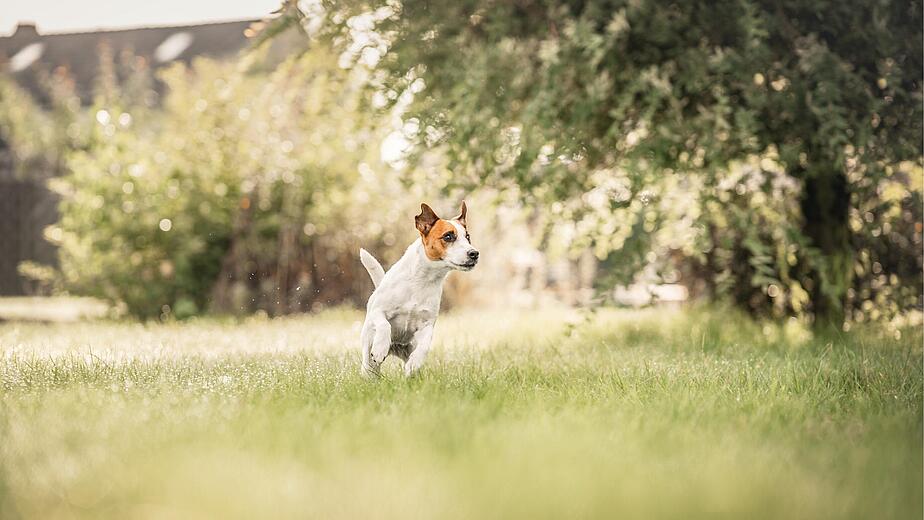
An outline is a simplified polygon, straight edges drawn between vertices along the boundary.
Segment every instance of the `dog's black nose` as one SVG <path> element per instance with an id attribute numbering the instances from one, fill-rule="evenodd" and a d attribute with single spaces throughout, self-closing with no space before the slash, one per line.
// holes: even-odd
<path id="1" fill-rule="evenodd" d="M 478 259 L 479 257 L 479 251 L 475 250 L 469 250 L 467 254 L 470 259 L 474 261 Z"/>

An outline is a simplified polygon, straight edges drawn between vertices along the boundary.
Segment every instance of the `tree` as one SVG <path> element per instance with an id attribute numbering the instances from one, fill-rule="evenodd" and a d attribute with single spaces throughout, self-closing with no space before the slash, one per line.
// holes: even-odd
<path id="1" fill-rule="evenodd" d="M 464 0 L 395 2 L 328 2 L 310 16 L 326 16 L 323 32 L 345 49 L 342 61 L 371 67 L 376 102 L 393 107 L 409 102 L 404 114 L 418 123 L 420 149 L 442 147 L 458 184 L 514 184 L 538 201 L 555 202 L 588 192 L 600 171 L 617 168 L 637 173 L 630 189 L 634 197 L 643 190 L 647 172 L 694 172 L 710 178 L 736 161 L 770 153 L 801 186 L 801 230 L 810 248 L 805 254 L 813 259 L 808 286 L 816 323 L 841 325 L 855 260 L 848 214 L 852 198 L 903 160 L 920 164 L 922 151 L 922 3 L 880 0 L 864 2 L 732 0 L 666 3 L 651 0 L 517 1 Z M 304 16 L 291 1 L 284 9 L 283 21 Z"/>

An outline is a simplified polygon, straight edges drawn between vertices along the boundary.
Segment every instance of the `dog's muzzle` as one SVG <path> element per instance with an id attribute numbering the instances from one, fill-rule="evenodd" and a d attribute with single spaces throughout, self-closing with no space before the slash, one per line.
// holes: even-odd
<path id="1" fill-rule="evenodd" d="M 467 252 L 468 261 L 460 266 L 470 269 L 474 267 L 477 263 L 480 255 L 479 251 L 472 249 Z"/>

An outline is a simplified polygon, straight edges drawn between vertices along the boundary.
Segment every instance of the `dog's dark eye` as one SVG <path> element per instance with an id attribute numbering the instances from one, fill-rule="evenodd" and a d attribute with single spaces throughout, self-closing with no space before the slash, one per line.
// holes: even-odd
<path id="1" fill-rule="evenodd" d="M 471 242 L 470 236 L 467 232 L 465 236 L 465 237 L 467 241 Z"/>
<path id="2" fill-rule="evenodd" d="M 447 232 L 447 233 L 443 235 L 442 239 L 447 242 L 451 242 L 455 241 L 456 237 L 454 233 L 452 232 Z"/>

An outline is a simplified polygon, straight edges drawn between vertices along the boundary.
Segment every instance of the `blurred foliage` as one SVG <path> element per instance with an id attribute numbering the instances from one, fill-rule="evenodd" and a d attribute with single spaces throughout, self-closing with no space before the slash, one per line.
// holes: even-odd
<path id="1" fill-rule="evenodd" d="M 804 315 L 825 326 L 868 315 L 870 302 L 881 316 L 921 305 L 921 193 L 919 183 L 922 148 L 922 4 L 890 1 L 849 4 L 825 2 L 728 0 L 719 2 L 491 1 L 413 2 L 355 0 L 342 2 L 289 2 L 283 12 L 300 20 L 325 19 L 319 34 L 340 46 L 343 65 L 373 70 L 371 105 L 400 108 L 419 131 L 414 136 L 420 156 L 441 150 L 456 185 L 514 187 L 547 210 L 550 222 L 565 225 L 574 250 L 593 247 L 609 273 L 626 283 L 661 254 L 686 271 L 685 283 L 701 284 L 715 296 L 727 295 L 753 312 Z M 677 212 L 678 189 L 695 200 L 684 204 L 692 213 Z M 666 236 L 662 229 L 686 228 L 684 236 Z"/>
<path id="2" fill-rule="evenodd" d="M 93 105 L 82 109 L 72 92 L 59 91 L 50 114 L 36 106 L 7 82 L 2 113 L 16 136 L 40 135 L 56 127 L 43 121 L 33 127 L 23 124 L 32 114 L 51 119 L 60 105 L 63 133 L 51 148 L 61 154 L 63 174 L 50 183 L 61 196 L 59 224 L 46 231 L 47 238 L 60 245 L 59 287 L 71 292 L 101 297 L 124 305 L 129 314 L 141 317 L 187 317 L 207 310 L 238 313 L 262 310 L 275 315 L 349 300 L 358 305 L 369 290 L 368 277 L 354 258 L 360 244 L 384 254 L 407 241 L 385 229 L 404 229 L 396 223 L 410 194 L 378 161 L 379 136 L 358 110 L 359 79 L 336 66 L 336 59 L 321 49 L 296 53 L 274 67 L 263 67 L 259 49 L 232 64 L 199 59 L 190 66 L 175 65 L 162 74 L 168 93 L 156 108 L 146 102 L 152 90 L 131 86 L 151 84 L 150 74 L 144 67 L 127 73 L 110 59 L 109 77 L 101 76 Z M 22 272 L 45 275 L 39 267 L 26 265 Z M 368 221 L 368 208 L 377 208 L 375 222 Z M 13 146 L 40 157 L 42 150 Z"/>
<path id="3" fill-rule="evenodd" d="M 902 322 L 904 312 L 922 308 L 922 181 L 921 5 L 885 1 L 857 6 L 812 2 L 579 2 L 345 2 L 287 1 L 248 51 L 229 63 L 200 60 L 162 73 L 167 94 L 158 100 L 144 61 L 102 49 L 102 69 L 92 106 L 81 106 L 68 77 L 60 72 L 45 78 L 52 105 L 40 108 L 10 80 L 0 77 L 0 135 L 12 152 L 17 175 L 45 175 L 62 198 L 60 223 L 46 233 L 60 247 L 60 271 L 25 263 L 20 271 L 69 291 L 118 301 L 137 317 L 184 317 L 206 311 L 287 313 L 345 301 L 361 304 L 371 287 L 354 256 L 360 244 L 393 259 L 414 235 L 403 219 L 421 196 L 475 191 L 513 209 L 543 254 L 579 258 L 591 250 L 598 261 L 595 283 L 605 298 L 615 285 L 680 283 L 695 297 L 729 301 L 755 315 L 821 323 Z M 281 57 L 268 48 L 293 29 L 308 36 Z M 507 227 L 494 218 L 493 241 Z"/>

